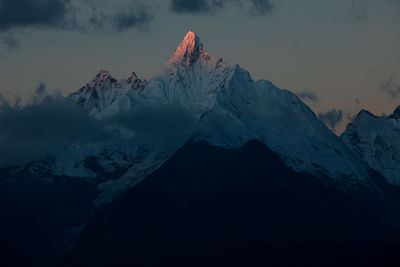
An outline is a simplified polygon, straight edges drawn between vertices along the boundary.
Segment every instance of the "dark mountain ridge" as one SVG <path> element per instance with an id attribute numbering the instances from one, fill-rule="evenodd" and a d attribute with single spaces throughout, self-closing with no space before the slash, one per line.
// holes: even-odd
<path id="1" fill-rule="evenodd" d="M 343 193 L 330 178 L 322 179 L 307 174 L 297 173 L 285 165 L 276 154 L 257 141 L 251 141 L 235 151 L 213 146 L 203 142 L 188 142 L 161 167 L 142 182 L 93 217 L 82 234 L 80 240 L 68 257 L 66 266 L 263 266 L 274 263 L 278 266 L 319 264 L 328 266 L 328 259 L 336 259 L 341 266 L 351 262 L 354 267 L 367 263 L 359 256 L 367 252 L 370 266 L 382 266 L 377 263 L 400 263 L 394 252 L 400 241 L 399 232 L 385 224 L 355 199 Z M 310 255 L 313 250 L 321 255 Z M 279 260 L 276 255 L 284 257 Z"/>

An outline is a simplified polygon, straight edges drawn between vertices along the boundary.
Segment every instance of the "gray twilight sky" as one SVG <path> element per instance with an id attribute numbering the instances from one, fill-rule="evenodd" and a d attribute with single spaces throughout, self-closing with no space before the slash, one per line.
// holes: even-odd
<path id="1" fill-rule="evenodd" d="M 0 93 L 12 99 L 18 95 L 27 100 L 40 83 L 44 83 L 49 91 L 60 91 L 67 94 L 78 89 L 94 77 L 99 69 L 109 70 L 115 78 L 125 78 L 133 71 L 147 79 L 157 72 L 190 29 L 199 35 L 209 53 L 222 58 L 232 64 L 239 64 L 250 72 L 254 80 L 268 79 L 279 87 L 298 93 L 325 122 L 340 132 L 351 117 L 363 108 L 376 114 L 391 113 L 400 102 L 400 0 L 146 0 L 123 0 L 117 1 L 95 0 L 0 0 Z"/>

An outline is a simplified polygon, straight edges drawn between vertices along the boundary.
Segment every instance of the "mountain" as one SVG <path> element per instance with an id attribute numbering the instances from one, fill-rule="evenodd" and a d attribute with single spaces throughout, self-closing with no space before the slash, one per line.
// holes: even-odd
<path id="1" fill-rule="evenodd" d="M 267 266 L 394 266 L 400 263 L 396 250 L 399 244 L 399 233 L 384 224 L 352 198 L 347 195 L 336 185 L 326 186 L 325 181 L 315 176 L 293 171 L 273 152 L 260 142 L 253 140 L 236 149 L 228 149 L 212 146 L 204 142 L 189 142 L 146 179 L 95 215 L 84 230 L 79 241 L 67 258 L 65 266 Z"/>
<path id="2" fill-rule="evenodd" d="M 392 114 L 387 116 L 376 116 L 367 111 L 363 110 L 357 115 L 353 122 L 348 125 L 345 132 L 342 134 L 341 138 L 348 146 L 351 149 L 363 160 L 368 163 L 371 168 L 383 174 L 388 181 L 395 185 L 400 185 L 400 106 L 398 106 Z"/>
<path id="3" fill-rule="evenodd" d="M 95 77 L 94 79 L 76 92 L 72 93 L 69 97 L 92 116 L 95 116 L 114 103 L 119 97 L 138 91 L 143 90 L 147 82 L 141 79 L 133 71 L 127 79 L 117 80 L 106 70 L 101 70 Z"/>
<path id="4" fill-rule="evenodd" d="M 249 73 L 237 65 L 232 67 L 220 58 L 216 58 L 208 54 L 200 40 L 193 32 L 189 32 L 163 67 L 161 71 L 152 78 L 143 90 L 138 93 L 129 93 L 130 107 L 133 112 L 138 107 L 144 106 L 156 107 L 161 105 L 174 106 L 179 105 L 196 119 L 197 131 L 192 134 L 205 141 L 228 148 L 237 147 L 252 139 L 260 140 L 281 156 L 284 161 L 295 170 L 313 174 L 324 175 L 339 180 L 348 185 L 360 183 L 368 183 L 367 179 L 368 175 L 365 167 L 357 160 L 353 154 L 315 115 L 295 94 L 278 88 L 268 81 L 253 81 Z M 126 112 L 125 98 L 120 98 L 103 111 L 103 116 L 110 116 L 116 112 L 122 107 Z"/>
<path id="5" fill-rule="evenodd" d="M 127 144 L 106 144 L 102 146 L 71 146 L 64 152 L 55 156 L 46 168 L 57 176 L 80 177 L 101 180 L 99 187 L 101 193 L 96 201 L 99 205 L 109 202 L 121 192 L 134 185 L 156 169 L 190 137 L 226 148 L 236 148 L 253 139 L 260 140 L 280 156 L 285 163 L 296 171 L 334 179 L 340 182 L 344 188 L 355 187 L 361 184 L 374 187 L 374 183 L 369 178 L 369 167 L 357 158 L 355 154 L 317 118 L 310 108 L 306 105 L 293 93 L 278 88 L 268 81 L 253 81 L 249 73 L 238 65 L 232 66 L 220 58 L 216 58 L 208 54 L 199 38 L 193 32 L 189 32 L 158 73 L 148 82 L 140 79 L 134 73 L 127 79 L 117 80 L 107 71 L 100 71 L 92 81 L 78 91 L 71 94 L 66 100 L 71 100 L 97 120 L 110 120 L 123 114 L 134 114 L 138 124 L 132 118 L 132 125 L 139 124 L 143 117 L 153 114 L 152 119 L 145 123 L 149 130 L 142 137 L 133 131 L 134 139 Z M 179 139 L 171 141 L 168 136 L 163 136 L 162 127 L 169 130 L 168 134 Z M 154 134 L 153 128 L 160 132 L 157 142 L 148 137 Z M 36 169 L 42 169 L 43 162 L 39 161 L 30 165 L 40 164 Z M 184 119 L 176 115 L 187 114 Z M 173 128 L 180 133 L 173 132 Z"/>
<path id="6" fill-rule="evenodd" d="M 53 242 L 44 242 L 37 246 L 38 256 L 49 251 L 55 255 L 62 255 L 73 246 L 91 216 L 105 209 L 128 190 L 146 185 L 148 179 L 171 163 L 171 159 L 185 155 L 189 162 L 181 161 L 183 165 L 175 167 L 192 175 L 185 163 L 197 170 L 205 168 L 204 183 L 210 183 L 211 188 L 216 185 L 209 177 L 215 177 L 218 188 L 231 187 L 230 177 L 237 179 L 239 187 L 234 187 L 234 195 L 241 194 L 240 187 L 247 186 L 243 180 L 248 172 L 251 181 L 258 181 L 257 171 L 268 174 L 259 203 L 248 203 L 261 209 L 265 205 L 274 210 L 273 203 L 303 203 L 298 208 L 313 218 L 322 214 L 330 219 L 318 221 L 329 229 L 328 221 L 338 216 L 343 224 L 355 231 L 357 222 L 363 233 L 370 230 L 374 233 L 387 228 L 384 224 L 399 225 L 400 192 L 397 186 L 387 183 L 380 172 L 384 172 L 364 159 L 354 147 L 332 133 L 296 95 L 287 90 L 283 90 L 266 80 L 254 81 L 249 73 L 238 65 L 231 66 L 221 58 L 217 58 L 208 54 L 199 37 L 190 31 L 156 75 L 149 81 L 142 80 L 134 72 L 126 79 L 117 80 L 107 71 L 100 71 L 93 80 L 64 99 L 68 103 L 86 112 L 97 123 L 118 134 L 103 143 L 71 144 L 58 153 L 22 166 L 11 166 L 0 170 L 0 191 L 3 203 L 12 203 L 22 214 L 15 214 L 9 209 L 0 210 L 11 219 L 3 225 L 10 236 L 18 236 L 16 247 L 20 245 L 29 256 L 31 244 L 18 234 L 24 226 L 40 233 Z M 229 159 L 232 152 L 242 155 L 233 161 L 227 160 L 240 177 L 231 173 L 225 165 L 220 168 L 212 163 L 204 160 L 208 158 L 222 164 L 213 154 Z M 205 159 L 194 157 L 197 148 L 188 149 L 187 140 L 206 146 Z M 181 172 L 177 178 L 169 172 L 164 175 L 164 182 L 174 186 L 181 183 L 184 176 Z M 255 157 L 239 152 L 247 149 L 249 141 L 255 143 Z M 323 213 L 322 203 L 328 204 L 336 200 L 332 214 Z M 204 197 L 205 184 L 197 178 L 188 182 L 202 186 L 201 200 L 212 201 Z M 368 227 L 354 217 L 347 223 L 342 219 L 353 213 L 368 222 Z M 149 208 L 139 194 L 140 202 L 134 204 L 135 209 Z M 164 201 L 156 192 L 145 191 L 155 200 Z M 305 217 L 281 217 L 291 222 L 300 218 L 310 223 Z M 268 197 L 270 184 L 277 191 Z M 251 186 L 245 197 L 258 190 Z M 308 198 L 302 193 L 307 191 L 313 201 L 304 202 Z M 15 221 L 22 222 L 18 228 L 11 228 Z M 281 197 L 278 193 L 282 185 L 284 189 Z M 218 194 L 214 192 L 211 197 L 218 199 Z M 350 233 L 348 229 L 339 228 L 345 233 Z M 211 202 L 203 207 L 212 208 Z M 241 166 L 243 171 L 236 169 L 236 165 Z M 230 197 L 224 191 L 222 197 Z M 268 171 L 274 171 L 270 178 Z M 241 160 L 247 165 L 240 165 Z M 297 212 L 289 207 L 290 212 Z M 238 219 L 229 214 L 230 218 Z"/>

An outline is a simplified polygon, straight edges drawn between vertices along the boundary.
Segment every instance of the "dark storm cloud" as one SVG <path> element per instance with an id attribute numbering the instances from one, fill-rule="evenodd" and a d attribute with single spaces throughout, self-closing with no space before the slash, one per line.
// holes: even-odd
<path id="1" fill-rule="evenodd" d="M 58 28 L 64 28 L 73 22 L 71 18 L 74 13 L 69 0 L 0 0 L 0 31 L 6 31 L 17 28 L 35 27 Z"/>
<path id="2" fill-rule="evenodd" d="M 318 102 L 319 99 L 316 93 L 312 91 L 306 90 L 298 93 L 296 94 L 304 101 L 310 101 L 314 103 Z"/>
<path id="3" fill-rule="evenodd" d="M 189 112 L 178 104 L 172 105 L 163 105 L 137 106 L 134 111 L 126 114 L 119 114 L 112 117 L 105 123 L 126 129 L 135 133 L 138 138 L 150 144 L 154 144 L 158 146 L 163 145 L 174 145 L 178 143 L 183 142 L 188 138 L 193 131 L 195 126 L 195 117 Z"/>
<path id="4" fill-rule="evenodd" d="M 116 5 L 117 9 L 113 11 L 102 9 L 96 1 L 96 8 L 92 8 L 90 14 L 80 14 L 79 11 L 83 7 L 88 7 L 93 4 L 88 1 L 84 1 L 78 4 L 69 0 L 0 0 L 0 41 L 7 50 L 16 49 L 19 45 L 17 38 L 15 37 L 16 33 L 22 33 L 34 28 L 45 29 L 88 31 L 94 28 L 97 30 L 118 31 L 122 31 L 134 28 L 145 29 L 153 19 L 152 10 L 138 1 L 133 0 L 123 6 Z"/>
<path id="5" fill-rule="evenodd" d="M 58 94 L 48 95 L 44 84 L 40 84 L 37 88 L 32 100 L 29 104 L 22 106 L 19 99 L 13 103 L 0 95 L 0 167 L 23 164 L 33 160 L 38 160 L 47 156 L 56 154 L 63 151 L 71 145 L 79 146 L 109 144 L 122 145 L 126 146 L 140 139 L 141 144 L 154 145 L 158 147 L 172 145 L 178 142 L 184 142 L 189 136 L 194 124 L 194 117 L 178 106 L 161 106 L 139 107 L 132 113 L 123 114 L 104 120 L 93 119 L 75 104 Z"/>
<path id="6" fill-rule="evenodd" d="M 11 105 L 10 102 L 0 96 L 0 146 L 2 151 L 0 154 L 0 166 L 25 163 L 30 160 L 37 159 L 56 153 L 64 148 L 71 143 L 79 145 L 87 143 L 98 143 L 110 138 L 113 136 L 113 132 L 103 127 L 96 121 L 91 119 L 83 112 L 74 106 L 58 99 L 52 96 L 48 96 L 39 104 L 32 103 L 22 107 L 18 104 Z"/>
<path id="7" fill-rule="evenodd" d="M 383 91 L 390 95 L 392 98 L 396 98 L 399 94 L 400 96 L 400 83 L 396 81 L 394 75 L 392 75 L 380 81 L 379 88 Z"/>
<path id="8" fill-rule="evenodd" d="M 192 14 L 206 13 L 210 12 L 213 8 L 221 7 L 222 3 L 217 4 L 216 1 L 202 0 L 171 0 L 171 8 L 174 12 L 181 13 L 194 13 Z"/>
<path id="9" fill-rule="evenodd" d="M 203 14 L 213 14 L 218 10 L 226 6 L 227 3 L 233 3 L 241 5 L 244 4 L 250 4 L 251 8 L 250 13 L 258 15 L 265 15 L 270 12 L 274 9 L 274 5 L 268 0 L 170 0 L 170 7 L 173 12 L 180 13 Z"/>
<path id="10" fill-rule="evenodd" d="M 337 125 L 343 120 L 343 111 L 339 109 L 340 110 L 334 109 L 332 109 L 324 113 L 320 113 L 318 114 L 318 118 L 327 125 L 330 129 L 334 131 L 335 130 Z"/>

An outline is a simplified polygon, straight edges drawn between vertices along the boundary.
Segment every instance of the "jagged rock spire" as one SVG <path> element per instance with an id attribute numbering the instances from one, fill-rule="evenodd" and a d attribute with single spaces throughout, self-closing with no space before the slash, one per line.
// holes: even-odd
<path id="1" fill-rule="evenodd" d="M 201 58 L 205 59 L 208 58 L 208 54 L 205 50 L 203 44 L 200 40 L 199 36 L 198 36 L 191 31 L 189 31 L 181 43 L 176 49 L 168 61 L 171 62 L 181 61 L 191 63 L 196 61 Z"/>

